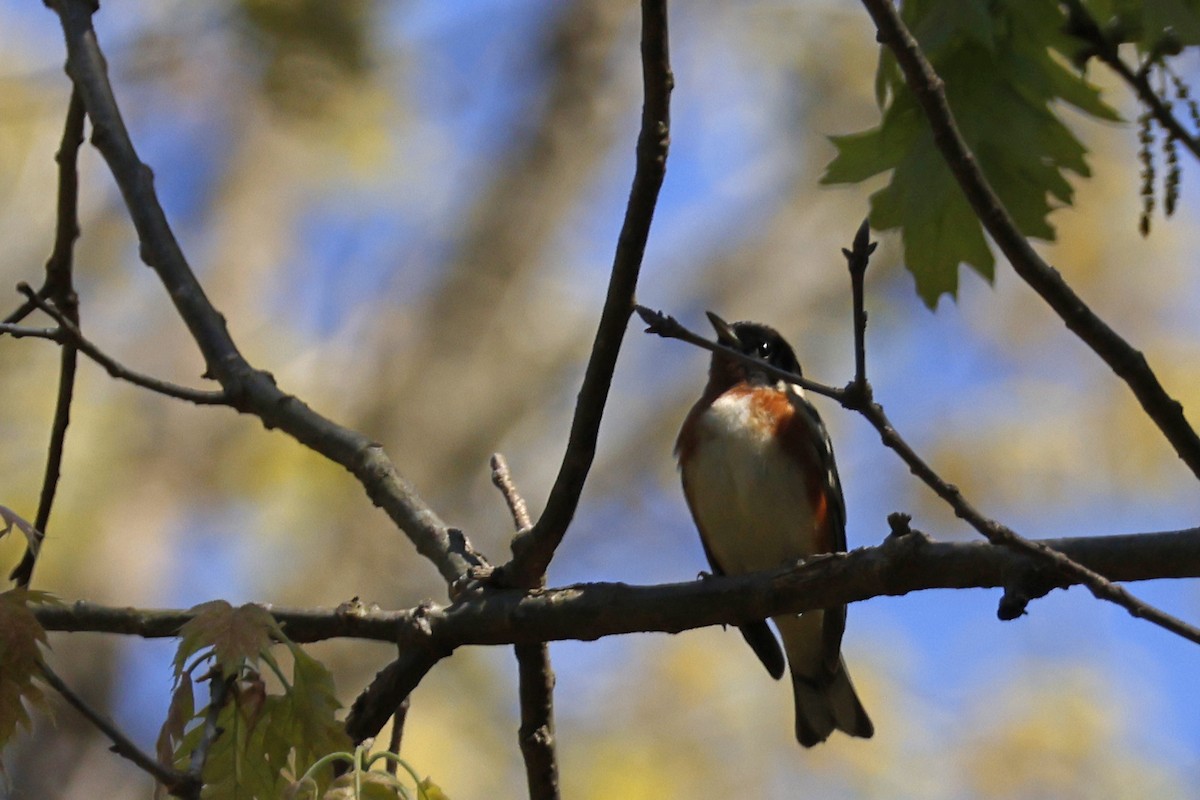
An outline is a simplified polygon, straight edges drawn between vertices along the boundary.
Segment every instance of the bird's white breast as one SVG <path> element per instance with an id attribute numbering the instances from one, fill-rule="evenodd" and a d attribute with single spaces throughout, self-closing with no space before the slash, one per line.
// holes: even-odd
<path id="1" fill-rule="evenodd" d="M 815 552 L 813 514 L 804 477 L 798 464 L 783 452 L 768 426 L 763 424 L 751 393 L 730 393 L 720 396 L 697 420 L 698 427 L 690 458 L 684 463 L 683 478 L 692 510 L 714 560 L 728 574 L 779 567 Z"/>

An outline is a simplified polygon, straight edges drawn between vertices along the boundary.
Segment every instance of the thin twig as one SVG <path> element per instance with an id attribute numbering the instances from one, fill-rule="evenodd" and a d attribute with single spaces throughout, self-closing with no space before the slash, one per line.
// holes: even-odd
<path id="1" fill-rule="evenodd" d="M 500 491 L 508 507 L 517 531 L 523 531 L 530 527 L 531 521 L 525 501 L 516 488 L 511 476 L 511 472 L 503 455 L 498 452 L 491 456 L 490 464 L 492 471 L 492 482 Z"/>
<path id="2" fill-rule="evenodd" d="M 60 145 L 56 158 L 59 167 L 58 178 L 56 232 L 53 248 L 45 267 L 45 289 L 49 300 L 55 304 L 63 317 L 77 327 L 79 323 L 78 299 L 73 286 L 73 248 L 79 234 L 78 205 L 78 152 L 83 140 L 85 113 L 82 99 L 77 89 L 72 89 Z M 60 476 L 66 436 L 70 421 L 78 357 L 76 344 L 64 342 L 61 348 L 58 386 L 41 492 L 34 525 L 43 537 L 47 530 Z M 22 559 L 9 576 L 20 588 L 29 587 L 40 550 L 40 544 L 28 546 Z M 42 302 L 36 295 L 30 294 L 26 300 Z"/>
<path id="3" fill-rule="evenodd" d="M 548 645 L 544 642 L 516 644 L 514 648 L 518 668 L 521 721 L 518 733 L 519 743 L 525 766 L 530 800 L 556 800 L 560 797 L 553 710 L 553 691 L 555 684 L 555 676 L 551 665 Z M 514 526 L 518 532 L 528 529 L 530 520 L 525 501 L 516 487 L 505 459 L 499 452 L 491 457 L 492 483 L 500 490 L 513 518 Z M 545 578 L 544 574 L 538 582 L 539 587 L 544 586 Z"/>
<path id="4" fill-rule="evenodd" d="M 152 776 L 156 781 L 165 786 L 173 793 L 183 794 L 192 783 L 191 778 L 183 772 L 161 764 L 149 754 L 143 751 L 108 718 L 94 709 L 68 686 L 48 665 L 43 663 L 38 666 L 42 678 L 64 698 L 67 702 L 87 719 L 107 738 L 113 743 L 112 750 Z"/>
<path id="5" fill-rule="evenodd" d="M 845 389 L 831 386 L 784 370 L 762 361 L 753 356 L 706 338 L 691 331 L 671 316 L 637 303 L 634 309 L 647 327 L 644 331 L 661 337 L 680 340 L 692 345 L 730 358 L 755 367 L 776 378 L 795 384 L 808 391 L 842 402 Z"/>
<path id="6" fill-rule="evenodd" d="M 36 305 L 27 298 L 23 303 L 0 322 L 0 337 L 7 334 L 17 336 L 23 329 L 16 326 L 27 317 L 36 309 Z"/>
<path id="7" fill-rule="evenodd" d="M 1083 3 L 1078 0 L 1061 0 L 1068 13 L 1066 29 L 1068 33 L 1089 43 L 1093 54 L 1115 72 L 1136 94 L 1142 103 L 1169 134 L 1185 146 L 1196 158 L 1200 159 L 1200 139 L 1186 128 L 1150 84 L 1148 70 L 1131 68 L 1119 55 L 1119 44 L 1106 35 Z"/>
<path id="8" fill-rule="evenodd" d="M 64 344 L 71 344 L 106 371 L 112 377 L 169 397 L 187 401 L 197 405 L 226 405 L 230 403 L 229 395 L 223 390 L 203 390 L 190 388 L 159 379 L 131 370 L 114 359 L 85 337 L 72 321 L 54 307 L 39 298 L 27 284 L 20 284 L 18 288 L 34 306 L 53 318 L 60 326 L 54 336 L 47 337 Z"/>
<path id="9" fill-rule="evenodd" d="M 389 752 L 399 755 L 402 742 L 404 728 L 407 716 L 411 703 L 411 695 L 407 695 L 401 702 L 393 715 L 388 748 Z M 395 760 L 388 759 L 387 764 L 387 769 L 394 776 L 398 775 L 399 765 Z"/>
<path id="10" fill-rule="evenodd" d="M 35 338 L 44 339 L 61 343 L 68 337 L 62 329 L 40 328 L 32 328 L 16 324 L 6 323 L 0 323 L 0 335 L 11 335 L 14 339 L 29 338 Z M 31 303 L 30 307 L 35 310 L 37 306 Z"/>
<path id="11" fill-rule="evenodd" d="M 566 451 L 543 513 L 531 531 L 513 538 L 513 559 L 501 569 L 500 582 L 516 586 L 531 586 L 544 574 L 573 517 L 594 458 L 599 429 L 619 352 L 633 307 L 637 281 L 660 188 L 664 179 L 669 143 L 669 99 L 674 80 L 670 69 L 666 0 L 643 0 L 641 49 L 644 101 L 636 154 L 636 169 L 613 264 L 605 303 L 578 399 Z"/>
<path id="12" fill-rule="evenodd" d="M 359 433 L 341 426 L 315 412 L 298 398 L 279 389 L 270 374 L 252 367 L 243 357 L 229 333 L 223 316 L 213 307 L 191 269 L 171 229 L 154 188 L 152 170 L 140 160 L 120 115 L 91 19 L 97 5 L 89 0 L 48 0 L 61 22 L 68 53 L 67 72 L 82 95 L 93 130 L 92 140 L 112 171 L 138 234 L 141 257 L 156 272 L 203 355 L 208 374 L 220 382 L 232 407 L 258 417 L 269 428 L 277 428 L 353 473 L 374 503 L 381 507 L 450 584 L 477 569 L 487 569 L 487 561 L 471 547 L 466 537 L 446 524 L 399 473 L 380 445 Z"/>
<path id="13" fill-rule="evenodd" d="M 877 247 L 877 243 L 870 242 L 870 233 L 869 220 L 864 219 L 856 234 L 851 248 L 841 250 L 847 259 L 852 285 L 853 319 L 855 350 L 855 375 L 850 387 L 852 391 L 863 393 L 869 390 L 866 374 L 865 347 L 865 335 L 868 317 L 865 307 L 864 296 L 865 276 L 870 256 Z"/>
<path id="14" fill-rule="evenodd" d="M 1053 267 L 1041 259 L 1026 239 L 987 180 L 961 134 L 945 96 L 943 83 L 902 21 L 892 0 L 861 0 L 877 26 L 878 40 L 892 50 L 909 86 L 931 124 L 934 141 L 981 222 L 1019 275 L 1037 292 L 1075 334 L 1097 354 L 1129 386 L 1143 408 L 1193 474 L 1200 478 L 1200 439 L 1185 417 L 1180 403 L 1166 392 L 1144 357 L 1091 310 Z"/>

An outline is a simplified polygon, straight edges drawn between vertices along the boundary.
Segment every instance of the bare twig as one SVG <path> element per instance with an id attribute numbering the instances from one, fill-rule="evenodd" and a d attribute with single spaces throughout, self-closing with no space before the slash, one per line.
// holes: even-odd
<path id="1" fill-rule="evenodd" d="M 176 240 L 154 190 L 152 170 L 140 160 L 122 120 L 91 21 L 97 5 L 89 0 L 48 0 L 61 22 L 68 53 L 67 72 L 82 96 L 93 129 L 92 142 L 100 150 L 119 187 L 138 234 L 142 259 L 156 272 L 203 355 L 208 374 L 219 381 L 234 409 L 259 417 L 267 428 L 280 428 L 301 443 L 353 472 L 375 504 L 381 507 L 450 584 L 487 563 L 460 533 L 447 526 L 398 472 L 379 444 L 322 416 L 294 396 L 281 391 L 270 374 L 252 367 L 239 352 L 227 329 L 223 316 L 214 308 L 198 282 Z"/>
<path id="2" fill-rule="evenodd" d="M 43 663 L 39 667 L 42 678 L 107 738 L 113 743 L 112 750 L 152 776 L 156 781 L 165 786 L 174 794 L 186 794 L 193 781 L 187 774 L 159 763 L 150 755 L 143 751 L 108 718 L 94 709 L 68 686 L 49 666 Z M 197 797 L 199 786 L 195 786 Z"/>
<path id="3" fill-rule="evenodd" d="M 560 798 L 553 712 L 553 693 L 555 678 L 550 661 L 548 645 L 544 642 L 516 644 L 514 648 L 518 666 L 521 723 L 519 729 L 519 743 L 525 765 L 530 800 L 556 800 Z M 514 484 L 506 460 L 497 452 L 491 459 L 493 484 L 501 491 L 513 517 L 514 526 L 518 532 L 528 529 L 530 520 L 525 502 Z M 537 586 L 545 586 L 544 574 Z"/>
<path id="4" fill-rule="evenodd" d="M 851 248 L 841 250 L 847 260 L 851 277 L 855 350 L 855 375 L 848 391 L 863 393 L 870 391 L 866 375 L 865 346 L 865 335 L 868 317 L 865 307 L 864 296 L 865 276 L 870 256 L 877 247 L 877 243 L 870 242 L 870 233 L 869 220 L 865 219 L 856 234 Z"/>
<path id="5" fill-rule="evenodd" d="M 490 463 L 492 470 L 492 482 L 500 491 L 505 500 L 513 519 L 515 528 L 518 532 L 527 529 L 531 526 L 531 521 L 525 501 L 516 488 L 511 476 L 511 472 L 503 455 L 499 453 L 494 453 L 491 458 Z"/>
<path id="6" fill-rule="evenodd" d="M 194 389 L 158 379 L 129 369 L 114 359 L 85 337 L 75 324 L 57 309 L 39 298 L 27 284 L 20 284 L 18 288 L 34 306 L 53 318 L 60 325 L 54 335 L 40 338 L 49 338 L 66 345 L 71 344 L 104 369 L 112 377 L 169 397 L 187 401 L 199 405 L 229 405 L 229 395 L 223 390 L 214 391 Z"/>
<path id="7" fill-rule="evenodd" d="M 404 727 L 411 702 L 411 695 L 407 695 L 400 703 L 392 717 L 392 725 L 389 738 L 388 752 L 399 755 L 402 742 Z M 387 769 L 394 776 L 398 775 L 399 763 L 389 759 L 387 763 Z"/>
<path id="8" fill-rule="evenodd" d="M 428 666 L 461 645 L 495 645 L 595 638 L 643 631 L 672 632 L 720 624 L 737 624 L 783 614 L 930 589 L 997 588 L 1049 581 L 1049 586 L 1064 587 L 1078 583 L 1078 578 L 1058 574 L 1038 558 L 986 542 L 934 542 L 919 534 L 885 538 L 882 544 L 812 561 L 792 569 L 655 586 L 633 586 L 617 583 L 591 583 L 538 591 L 502 590 L 468 595 L 447 607 L 429 603 L 403 611 L 367 611 L 349 616 L 336 609 L 270 609 L 291 640 L 302 643 L 340 638 L 402 643 L 407 650 L 426 652 L 423 662 L 408 653 L 409 666 L 388 667 L 400 673 L 420 663 Z M 1200 527 L 1177 531 L 1038 540 L 1042 544 L 1115 581 L 1200 578 Z M 188 610 L 111 607 L 80 601 L 65 605 L 35 607 L 34 614 L 48 631 L 99 632 L 151 638 L 171 638 L 193 616 Z M 382 713 L 381 727 L 408 691 L 400 691 Z"/>
<path id="9" fill-rule="evenodd" d="M 637 148 L 637 165 L 612 268 L 606 300 L 578 399 L 564 459 L 542 515 L 530 531 L 513 538 L 513 558 L 501 571 L 500 582 L 516 586 L 532 586 L 544 574 L 573 517 L 594 457 L 598 432 L 619 351 L 632 310 L 638 276 L 658 196 L 664 178 L 669 141 L 669 98 L 673 83 L 669 60 L 666 0 L 642 0 L 642 59 L 644 102 Z"/>
<path id="10" fill-rule="evenodd" d="M 1186 128 L 1173 113 L 1169 104 L 1163 100 L 1150 84 L 1148 70 L 1131 68 L 1120 56 L 1118 43 L 1114 41 L 1102 30 L 1083 3 L 1078 0 L 1062 0 L 1061 5 L 1066 8 L 1068 16 L 1066 29 L 1068 33 L 1089 43 L 1091 52 L 1116 73 L 1136 94 L 1142 103 L 1169 134 L 1185 146 L 1196 158 L 1200 158 L 1200 139 Z"/>
<path id="11" fill-rule="evenodd" d="M 85 112 L 79 90 L 73 90 L 69 101 L 60 147 L 55 159 L 59 165 L 58 180 L 56 232 L 54 246 L 46 264 L 45 292 L 64 317 L 79 326 L 78 300 L 74 289 L 72 273 L 74 244 L 79 234 L 78 207 L 78 151 L 82 143 Z M 66 434 L 69 424 L 77 364 L 77 346 L 66 341 L 61 347 L 58 389 L 42 486 L 34 526 L 44 536 L 47 530 L 60 476 Z M 20 587 L 29 587 L 41 547 L 29 546 L 9 577 Z M 36 295 L 29 295 L 26 300 L 42 302 Z"/>
<path id="12" fill-rule="evenodd" d="M 6 335 L 13 335 L 16 339 L 24 329 L 16 326 L 36 309 L 36 305 L 27 299 L 23 303 L 0 322 L 0 336 Z"/>
<path id="13" fill-rule="evenodd" d="M 1014 270 L 1037 292 L 1075 334 L 1097 354 L 1129 386 L 1143 408 L 1193 474 L 1200 478 L 1200 438 L 1188 423 L 1180 403 L 1167 393 L 1144 357 L 1091 310 L 1053 267 L 1042 260 L 1030 245 L 983 174 L 959 130 L 945 96 L 943 83 L 898 15 L 892 0 L 861 0 L 877 27 L 879 41 L 891 49 L 907 81 L 930 123 L 934 141 L 979 219 L 1013 266 Z"/>
<path id="14" fill-rule="evenodd" d="M 61 343 L 66 338 L 66 334 L 60 329 L 42 328 L 35 328 L 9 323 L 0 323 L 0 335 L 11 335 L 14 339 L 29 338 L 35 338 L 44 339 Z M 36 310 L 36 305 L 31 303 L 30 307 Z"/>
<path id="15" fill-rule="evenodd" d="M 753 356 L 708 339 L 693 332 L 680 323 L 674 317 L 639 304 L 634 306 L 637 314 L 648 327 L 644 331 L 665 338 L 676 339 L 706 350 L 723 355 L 762 370 L 769 375 L 795 384 L 808 391 L 842 402 L 844 390 L 784 370 L 762 361 Z"/>

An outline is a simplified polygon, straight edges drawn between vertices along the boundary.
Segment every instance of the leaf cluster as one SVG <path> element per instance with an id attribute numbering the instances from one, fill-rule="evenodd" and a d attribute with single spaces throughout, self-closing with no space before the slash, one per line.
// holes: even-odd
<path id="1" fill-rule="evenodd" d="M 218 599 L 194 608 L 195 616 L 181 628 L 179 647 L 174 661 L 175 687 L 168 716 L 161 730 L 157 748 L 159 758 L 181 770 L 195 769 L 198 759 L 206 798 L 278 798 L 309 764 L 333 751 L 346 749 L 350 743 L 335 714 L 339 707 L 332 677 L 326 667 L 288 639 L 275 619 L 264 607 L 250 603 L 236 608 Z M 270 650 L 278 643 L 285 647 L 293 663 L 290 677 Z M 196 682 L 209 682 L 210 702 L 197 709 Z M 323 787 L 333 778 L 329 769 L 315 777 Z M 270 689 L 271 677 L 281 686 L 277 692 Z"/>
<path id="2" fill-rule="evenodd" d="M 945 93 L 960 130 L 983 171 L 1024 235 L 1053 241 L 1056 232 L 1048 218 L 1052 210 L 1072 203 L 1074 190 L 1067 174 L 1089 177 L 1085 146 L 1062 119 L 1063 106 L 1070 106 L 1094 118 L 1111 121 L 1120 119 L 1084 74 L 1069 65 L 1081 45 L 1064 30 L 1065 15 L 1051 3 L 919 0 L 902 4 L 902 15 L 945 84 Z M 900 229 L 905 263 L 915 279 L 918 294 L 932 308 L 943 294 L 956 296 L 959 264 L 964 263 L 991 281 L 995 262 L 980 223 L 936 147 L 932 133 L 891 52 L 884 47 L 877 73 L 875 94 L 882 113 L 878 126 L 858 133 L 831 137 L 838 152 L 821 180 L 827 184 L 855 183 L 891 171 L 889 183 L 871 196 L 870 222 L 878 230 Z"/>

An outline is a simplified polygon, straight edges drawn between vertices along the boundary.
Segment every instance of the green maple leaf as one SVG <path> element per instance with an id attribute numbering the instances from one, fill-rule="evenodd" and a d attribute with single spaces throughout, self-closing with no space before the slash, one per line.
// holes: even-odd
<path id="1" fill-rule="evenodd" d="M 920 0 L 903 4 L 904 17 L 943 80 L 947 98 L 961 131 L 978 164 L 1024 235 L 1053 241 L 1055 232 L 1047 217 L 1054 208 L 1072 203 L 1073 191 L 1065 173 L 1089 176 L 1085 148 L 1057 115 L 1063 102 L 1101 119 L 1118 119 L 1091 84 L 1068 68 L 1060 54 L 1074 46 L 1060 30 L 1064 19 L 1053 4 L 1006 2 Z M 821 180 L 826 184 L 855 183 L 890 170 L 890 183 L 871 196 L 870 221 L 877 230 L 900 229 L 906 266 L 915 277 L 918 294 L 932 309 L 943 294 L 957 295 L 959 264 L 967 264 L 990 282 L 995 262 L 982 228 L 937 149 L 927 121 L 891 57 L 886 53 L 881 60 L 876 93 L 884 110 L 879 127 L 855 134 L 831 137 L 838 151 Z"/>

